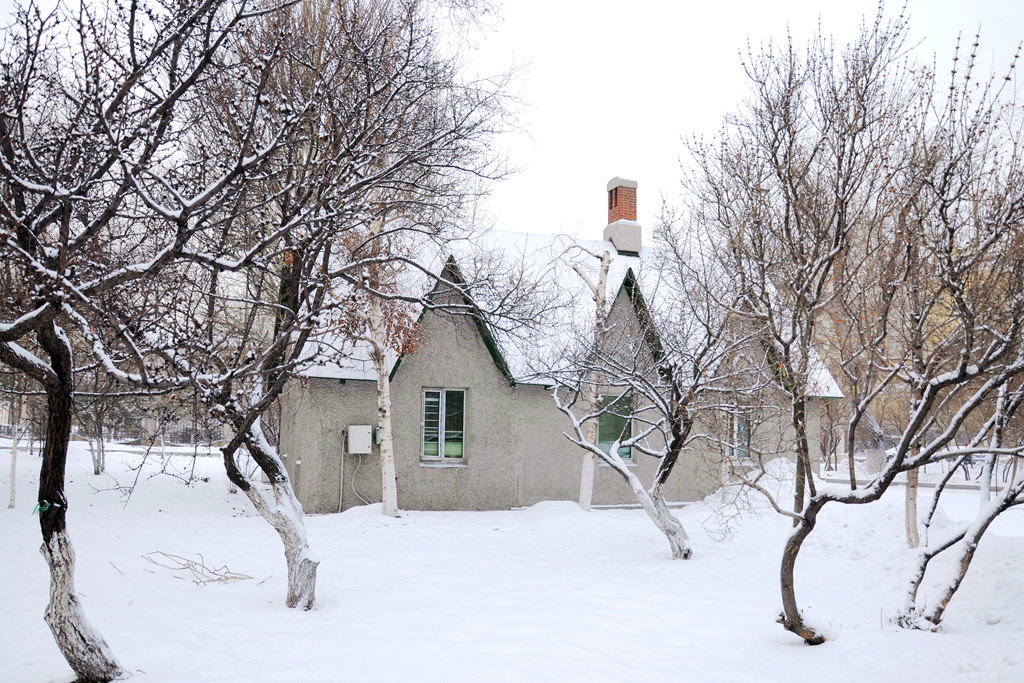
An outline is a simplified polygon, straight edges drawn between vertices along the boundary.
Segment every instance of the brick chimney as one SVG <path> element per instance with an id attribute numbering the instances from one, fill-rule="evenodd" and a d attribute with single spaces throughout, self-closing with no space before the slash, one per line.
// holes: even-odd
<path id="1" fill-rule="evenodd" d="M 636 206 L 637 182 L 619 177 L 615 177 L 607 183 L 608 199 L 608 224 L 604 230 L 604 240 L 612 242 L 618 253 L 626 255 L 637 255 L 641 248 L 641 229 L 639 224 L 636 220 Z"/>

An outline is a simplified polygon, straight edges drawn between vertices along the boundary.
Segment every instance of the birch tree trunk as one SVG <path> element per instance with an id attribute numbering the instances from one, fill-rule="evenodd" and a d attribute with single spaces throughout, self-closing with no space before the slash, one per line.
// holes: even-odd
<path id="1" fill-rule="evenodd" d="M 579 499 L 579 505 L 585 510 L 591 510 L 596 469 L 596 456 L 588 450 L 584 450 L 581 471 Z M 587 410 L 593 414 L 599 410 L 598 387 L 592 382 L 587 388 L 586 402 Z M 598 423 L 596 419 L 587 423 L 585 436 L 586 441 L 596 447 L 598 442 Z"/>
<path id="2" fill-rule="evenodd" d="M 371 353 L 376 371 L 378 404 L 377 409 L 380 440 L 379 448 L 382 482 L 382 514 L 391 517 L 398 517 L 397 485 L 392 432 L 390 386 L 389 370 L 387 366 L 386 339 L 382 316 L 381 303 L 379 297 L 373 296 L 370 300 L 369 324 L 371 341 Z"/>
<path id="3" fill-rule="evenodd" d="M 594 348 L 596 353 L 600 352 L 604 345 L 607 310 L 607 282 L 611 259 L 610 252 L 606 250 L 601 255 L 597 283 L 592 283 L 579 269 L 575 270 L 590 288 L 595 304 Z M 592 451 L 584 450 L 581 470 L 579 504 L 585 510 L 591 510 L 596 469 L 596 456 Z M 599 387 L 600 379 L 597 373 L 593 372 L 589 374 L 585 398 L 587 411 L 595 415 L 601 408 Z M 595 419 L 587 423 L 586 430 L 586 441 L 596 447 L 599 439 L 599 422 Z"/>

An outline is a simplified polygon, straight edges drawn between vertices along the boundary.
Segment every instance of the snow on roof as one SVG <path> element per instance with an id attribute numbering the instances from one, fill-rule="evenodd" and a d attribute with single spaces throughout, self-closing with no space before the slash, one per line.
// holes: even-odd
<path id="1" fill-rule="evenodd" d="M 426 241 L 422 265 L 433 274 L 440 275 L 449 257 L 453 259 L 464 279 L 470 283 L 486 276 L 544 284 L 540 295 L 549 297 L 546 318 L 527 336 L 496 326 L 487 329 L 513 381 L 521 383 L 545 383 L 542 368 L 551 368 L 571 341 L 573 330 L 593 329 L 595 314 L 592 294 L 582 276 L 597 283 L 602 253 L 608 252 L 611 258 L 607 283 L 607 304 L 610 308 L 630 272 L 635 276 L 645 303 L 655 321 L 681 329 L 687 327 L 680 318 L 686 309 L 678 304 L 678 297 L 690 295 L 680 291 L 680 273 L 662 267 L 667 260 L 658 250 L 646 246 L 636 255 L 618 253 L 610 241 L 581 239 L 563 235 L 536 234 L 511 231 L 487 230 L 447 244 L 447 253 L 440 253 L 432 243 Z M 341 352 L 334 359 L 314 363 L 302 372 L 304 376 L 350 380 L 376 380 L 367 342 L 340 339 L 326 335 L 319 342 Z M 809 380 L 812 394 L 823 397 L 842 397 L 841 391 L 819 356 L 814 353 Z M 407 293 L 417 296 L 426 295 L 436 283 L 421 273 L 411 272 L 403 283 Z M 389 372 L 401 358 L 392 350 L 388 355 Z M 489 295 L 500 297 L 508 292 L 490 291 Z M 318 351 L 312 347 L 310 357 Z"/>
<path id="2" fill-rule="evenodd" d="M 812 347 L 810 351 L 810 361 L 808 365 L 807 391 L 809 395 L 824 398 L 843 398 L 844 395 L 835 379 L 822 360 L 816 350 Z"/>
<path id="3" fill-rule="evenodd" d="M 491 328 L 491 335 L 514 381 L 522 382 L 536 376 L 542 360 L 556 353 L 574 321 L 594 320 L 593 301 L 576 269 L 595 282 L 597 278 L 600 254 L 607 251 L 614 257 L 610 264 L 608 282 L 609 297 L 613 297 L 629 269 L 638 270 L 641 258 L 633 256 L 619 256 L 610 241 L 582 240 L 562 235 L 546 235 L 521 232 L 488 230 L 448 243 L 446 255 L 426 244 L 421 265 L 439 277 L 450 255 L 464 279 L 473 282 L 480 278 L 499 276 L 543 283 L 547 295 L 558 299 L 548 307 L 558 313 L 547 317 L 544 333 L 530 334 L 530 343 L 524 344 L 522 336 Z M 326 333 L 311 343 L 306 357 L 313 361 L 300 373 L 305 376 L 333 379 L 358 380 L 376 380 L 367 342 L 342 339 Z M 435 281 L 411 271 L 403 283 L 406 293 L 415 296 L 425 296 L 435 285 Z M 400 355 L 394 352 L 389 355 L 389 370 L 393 369 Z M 322 360 L 312 358 L 329 350 Z M 490 292 L 496 297 L 506 292 Z"/>
<path id="4" fill-rule="evenodd" d="M 595 314 L 593 297 L 582 275 L 594 283 L 598 279 L 601 255 L 607 251 L 611 257 L 607 285 L 607 294 L 609 306 L 629 270 L 639 271 L 643 257 L 619 255 L 611 242 L 600 240 L 582 240 L 563 235 L 545 235 L 505 231 L 490 231 L 473 241 L 472 249 L 478 252 L 501 255 L 502 267 L 529 282 L 541 282 L 543 286 L 536 296 L 547 299 L 547 311 L 537 330 L 523 338 L 500 330 L 495 330 L 494 337 L 514 379 L 519 382 L 546 383 L 538 377 L 564 354 L 566 346 L 572 342 L 573 334 L 581 329 L 593 330 Z M 462 263 L 468 255 L 460 252 L 465 245 L 460 245 L 454 252 L 455 260 Z M 473 273 L 466 273 L 470 280 Z"/>

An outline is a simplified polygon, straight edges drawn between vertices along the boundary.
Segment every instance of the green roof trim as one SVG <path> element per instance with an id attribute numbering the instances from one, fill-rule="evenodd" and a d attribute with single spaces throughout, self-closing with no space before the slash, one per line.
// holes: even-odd
<path id="1" fill-rule="evenodd" d="M 460 294 L 464 303 L 475 312 L 468 315 L 473 321 L 482 340 L 492 360 L 499 371 L 508 381 L 511 386 L 515 386 L 517 383 L 488 326 L 470 299 L 460 289 Z M 449 255 L 441 273 L 441 278 L 464 286 L 466 283 L 453 256 Z M 406 353 L 402 353 L 397 360 L 388 379 L 393 380 Z M 428 300 L 439 291 L 440 282 L 438 282 L 427 296 Z M 417 320 L 418 325 L 429 309 L 425 306 Z"/>
<path id="2" fill-rule="evenodd" d="M 633 306 L 635 313 L 645 332 L 645 340 L 649 346 L 655 361 L 659 361 L 664 354 L 664 350 L 645 299 L 642 293 L 639 282 L 631 266 L 627 271 L 617 293 L 616 298 L 624 292 Z"/>

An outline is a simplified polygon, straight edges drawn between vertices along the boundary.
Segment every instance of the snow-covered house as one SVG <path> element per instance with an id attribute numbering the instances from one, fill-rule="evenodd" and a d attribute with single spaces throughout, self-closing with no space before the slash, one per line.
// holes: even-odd
<path id="1" fill-rule="evenodd" d="M 505 509 L 550 500 L 576 500 L 579 494 L 583 451 L 565 437 L 572 424 L 552 401 L 550 381 L 537 371 L 537 359 L 557 351 L 558 331 L 537 338 L 531 348 L 492 330 L 477 317 L 445 315 L 428 309 L 421 315 L 419 339 L 414 352 L 390 357 L 393 438 L 399 507 L 406 509 L 441 510 Z M 290 383 L 282 399 L 280 447 L 298 496 L 307 512 L 332 512 L 381 499 L 381 476 L 376 439 L 377 391 L 373 366 L 358 351 L 345 362 L 315 367 Z M 608 185 L 609 223 L 601 240 L 581 240 L 560 236 L 491 231 L 478 247 L 503 254 L 509 261 L 535 264 L 571 302 L 563 317 L 581 318 L 595 306 L 582 277 L 595 268 L 595 254 L 611 254 L 608 281 L 609 317 L 620 330 L 641 330 L 643 296 L 633 291 L 644 286 L 645 262 L 659 256 L 642 244 L 640 227 L 636 220 L 636 182 L 615 178 Z M 748 424 L 733 424 L 729 449 L 711 446 L 684 451 L 668 484 L 667 500 L 694 501 L 719 487 L 724 479 L 723 458 L 743 459 L 759 436 Z M 637 500 L 612 467 L 597 466 L 592 504 L 630 504 Z M 784 457 L 791 449 L 784 437 L 787 428 L 776 420 L 761 425 L 771 452 Z M 621 452 L 642 481 L 650 482 L 658 461 L 627 449 Z M 618 416 L 606 413 L 598 426 L 603 448 L 628 425 Z M 821 397 L 839 395 L 830 376 L 819 382 Z M 809 417 L 812 448 L 816 445 L 817 415 L 814 409 Z M 447 262 L 450 269 L 459 262 L 457 254 Z"/>

